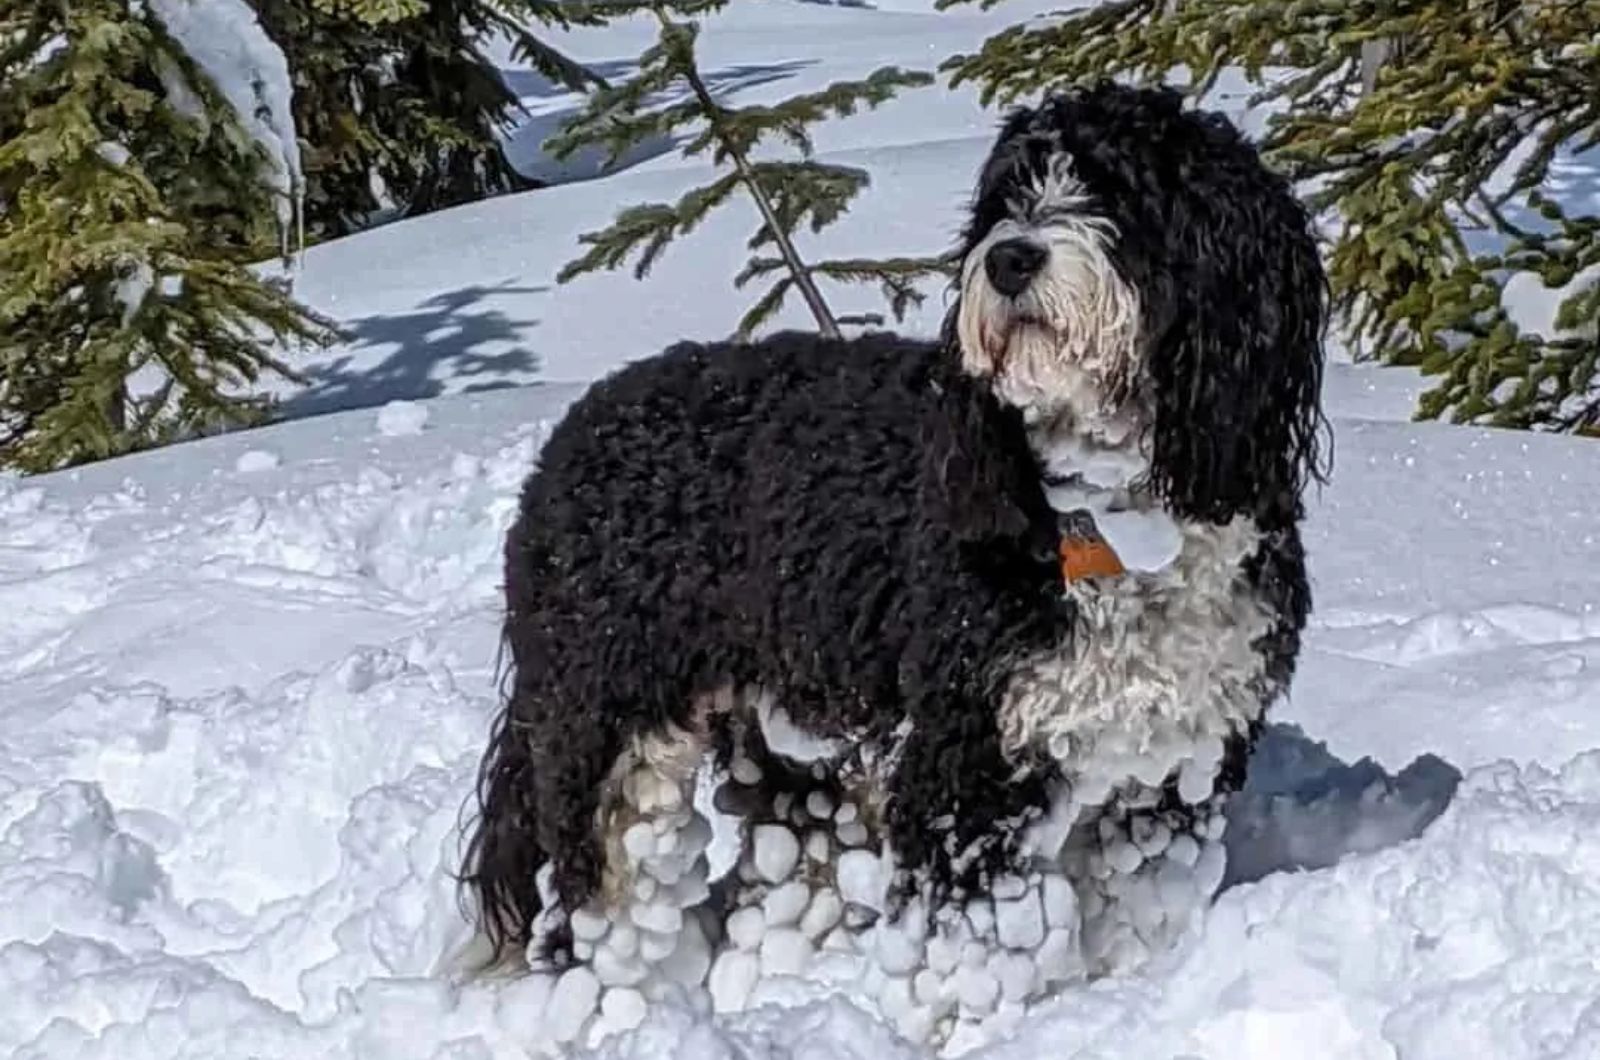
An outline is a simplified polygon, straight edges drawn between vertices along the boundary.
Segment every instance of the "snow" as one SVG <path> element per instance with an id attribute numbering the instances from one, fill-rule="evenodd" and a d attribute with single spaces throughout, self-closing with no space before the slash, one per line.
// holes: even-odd
<path id="1" fill-rule="evenodd" d="M 235 470 L 241 473 L 248 473 L 271 470 L 279 466 L 279 459 L 276 454 L 265 450 L 250 450 L 240 455 L 234 464 Z"/>
<path id="2" fill-rule="evenodd" d="M 150 262 L 140 259 L 129 263 L 112 287 L 112 298 L 122 307 L 121 326 L 125 328 L 142 307 L 150 292 L 156 286 L 156 276 Z"/>
<path id="3" fill-rule="evenodd" d="M 395 400 L 387 403 L 379 410 L 377 417 L 377 429 L 380 434 L 389 437 L 420 433 L 427 424 L 429 413 L 425 405 L 416 402 Z"/>
<path id="4" fill-rule="evenodd" d="M 756 867 L 764 879 L 771 883 L 780 882 L 789 876 L 798 860 L 800 852 L 799 844 L 790 828 L 779 825 L 765 825 L 756 829 L 752 839 Z"/>
<path id="5" fill-rule="evenodd" d="M 1047 878 L 1035 889 L 1008 884 L 988 928 L 1016 945 L 990 965 L 979 950 L 887 932 L 874 943 L 914 974 L 862 982 L 840 925 L 883 903 L 883 867 L 854 804 L 799 803 L 843 845 L 835 885 L 788 878 L 829 848 L 795 833 L 762 843 L 773 876 L 710 971 L 711 1012 L 673 998 L 657 974 L 629 984 L 701 883 L 700 853 L 720 872 L 717 841 L 682 823 L 677 844 L 637 844 L 654 886 L 624 921 L 582 920 L 595 971 L 460 983 L 452 973 L 466 936 L 453 883 L 464 813 L 495 704 L 502 541 L 522 479 L 564 407 L 597 375 L 680 336 L 725 334 L 745 307 L 729 284 L 754 217 L 732 210 L 675 246 L 645 284 L 618 274 L 553 285 L 578 233 L 603 225 L 621 204 L 674 195 L 703 174 L 664 149 L 626 172 L 405 222 L 308 250 L 298 292 L 357 332 L 356 341 L 304 364 L 312 383 L 280 390 L 296 414 L 350 409 L 30 479 L 0 476 L 0 893 L 0 1054 L 30 1060 L 111 1057 L 521 1058 L 563 1037 L 610 1060 L 924 1060 L 895 1028 L 950 997 L 985 1016 L 952 1045 L 984 1060 L 1121 1057 L 1370 1060 L 1589 1058 L 1600 1049 L 1600 535 L 1592 511 L 1600 474 L 1591 441 L 1406 422 L 1422 384 L 1413 373 L 1334 364 L 1324 389 L 1337 440 L 1333 483 L 1312 497 L 1306 538 L 1317 603 L 1292 696 L 1278 707 L 1229 824 L 1223 896 L 1149 967 L 1021 1006 L 1024 977 L 1071 973 L 1075 896 Z M 928 90 L 891 107 L 825 126 L 817 143 L 828 159 L 867 165 L 877 183 L 839 225 L 801 245 L 830 255 L 944 250 L 995 119 L 967 95 Z M 917 0 L 871 9 L 773 2 L 734 8 L 705 41 L 721 90 L 750 101 L 895 62 L 927 66 L 1031 6 L 934 16 Z M 1161 847 L 1200 876 L 1224 870 L 1191 837 L 1145 833 L 1115 849 L 1129 864 Z M 584 57 L 615 63 L 638 51 L 648 25 L 582 34 Z M 512 136 L 531 166 L 536 124 L 571 104 L 523 71 L 519 90 L 545 107 Z M 159 0 L 163 17 L 224 18 L 239 5 Z M 762 721 L 806 758 L 823 753 L 770 708 Z M 704 938 L 668 955 L 684 975 L 712 959 Z M 937 291 L 907 326 L 931 332 L 945 306 Z M 876 308 L 872 294 L 853 293 L 842 309 Z M 753 784 L 760 770 L 735 760 L 733 777 Z"/>
<path id="6" fill-rule="evenodd" d="M 122 143 L 111 141 L 104 141 L 96 146 L 96 153 L 110 165 L 118 167 L 125 166 L 132 156 L 128 148 Z"/>
<path id="7" fill-rule="evenodd" d="M 884 872 L 879 855 L 865 850 L 847 850 L 839 857 L 837 870 L 839 890 L 845 901 L 878 911 L 883 908 L 885 885 Z"/>
<path id="8" fill-rule="evenodd" d="M 286 240 L 297 219 L 304 180 L 292 108 L 293 88 L 287 62 L 281 50 L 266 34 L 246 0 L 149 0 L 150 7 L 169 33 L 214 84 L 233 109 L 248 136 L 264 150 L 271 168 L 270 185 L 279 197 L 279 224 Z M 193 92 L 180 87 L 173 97 L 175 105 L 197 106 Z M 163 81 L 169 85 L 182 82 L 176 71 L 164 71 Z"/>
<path id="9" fill-rule="evenodd" d="M 13 1002 L 0 1013 L 0 1043 L 22 1056 L 181 1055 L 254 1033 L 262 1056 L 435 1056 L 455 1048 L 505 1056 L 562 1028 L 527 981 L 443 988 L 430 976 L 461 930 L 450 881 L 458 820 L 492 708 L 499 543 L 520 478 L 575 387 L 552 386 L 432 400 L 425 432 L 385 435 L 369 410 L 232 435 L 0 487 L 0 667 L 10 695 L 0 729 L 0 979 Z M 1325 1056 L 1450 1055 L 1480 1039 L 1498 1057 L 1592 1055 L 1600 818 L 1600 683 L 1599 542 L 1585 503 L 1600 475 L 1579 441 L 1338 417 L 1336 480 L 1316 502 L 1308 534 L 1319 605 L 1296 693 L 1277 715 L 1307 733 L 1274 729 L 1229 836 L 1235 885 L 1168 963 L 1045 1003 L 977 1055 L 1105 1055 L 1273 1056 L 1283 1043 L 1320 1042 Z M 599 1045 L 609 1057 L 848 1055 L 916 1056 L 849 995 L 797 982 L 762 985 L 773 1006 L 712 1016 L 652 1003 L 637 1032 Z M 712 979 L 734 1010 L 757 988 L 761 932 L 750 953 L 719 960 Z M 881 893 L 876 854 L 852 850 L 840 863 L 840 886 L 872 901 Z M 962 993 L 980 1007 L 1016 973 L 962 975 Z M 639 1014 L 629 993 L 601 1005 L 620 1026 Z M 795 961 L 791 936 L 767 946 L 772 965 Z M 825 1038 L 778 1032 L 782 1016 Z M 1062 895 L 1042 894 L 1047 927 Z M 580 978 L 561 995 L 588 998 Z"/>
<path id="10" fill-rule="evenodd" d="M 1600 282 L 1600 265 L 1580 269 L 1565 285 L 1554 288 L 1545 285 L 1541 277 L 1532 272 L 1516 272 L 1507 278 L 1502 289 L 1502 300 L 1512 321 L 1521 332 L 1549 339 L 1557 339 L 1577 334 L 1592 333 L 1594 329 L 1592 325 L 1577 333 L 1558 327 L 1556 321 L 1561 306 L 1568 298 L 1578 295 Z"/>

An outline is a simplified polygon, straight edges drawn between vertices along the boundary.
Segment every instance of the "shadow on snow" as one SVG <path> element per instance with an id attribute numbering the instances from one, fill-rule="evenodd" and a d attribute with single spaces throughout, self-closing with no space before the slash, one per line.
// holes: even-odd
<path id="1" fill-rule="evenodd" d="M 489 298 L 543 293 L 547 286 L 519 287 L 508 282 L 493 286 L 475 285 L 435 295 L 408 312 L 359 318 L 343 325 L 351 337 L 339 357 L 306 370 L 308 385 L 281 405 L 280 418 L 297 418 L 357 408 L 378 406 L 393 400 L 418 400 L 441 395 L 448 380 L 456 393 L 528 384 L 541 367 L 540 357 L 522 341 L 527 330 L 538 325 L 536 320 L 514 318 L 501 308 L 482 305 Z M 387 351 L 375 364 L 364 353 L 377 350 Z"/>
<path id="2" fill-rule="evenodd" d="M 1394 775 L 1368 757 L 1348 765 L 1291 724 L 1268 725 L 1252 754 L 1245 788 L 1230 801 L 1226 834 L 1227 870 L 1222 889 L 1258 880 L 1274 872 L 1310 870 L 1331 866 L 1346 856 L 1374 852 L 1415 838 L 1450 804 L 1462 777 L 1460 770 L 1434 755 L 1424 754 Z"/>

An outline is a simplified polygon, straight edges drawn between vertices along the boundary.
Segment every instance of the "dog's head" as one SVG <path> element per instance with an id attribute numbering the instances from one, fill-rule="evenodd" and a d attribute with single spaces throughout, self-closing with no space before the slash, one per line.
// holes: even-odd
<path id="1" fill-rule="evenodd" d="M 1252 147 L 1224 117 L 1185 109 L 1177 92 L 1103 84 L 1055 96 L 1009 115 L 981 173 L 960 249 L 959 297 L 945 328 L 966 372 L 988 380 L 999 398 L 1042 420 L 1068 419 L 1076 431 L 1111 435 L 1131 429 L 1148 451 L 1148 485 L 1179 515 L 1221 521 L 1243 512 L 1296 511 L 1306 477 L 1320 473 L 1317 460 L 1326 282 L 1307 215 L 1285 180 L 1265 167 Z"/>

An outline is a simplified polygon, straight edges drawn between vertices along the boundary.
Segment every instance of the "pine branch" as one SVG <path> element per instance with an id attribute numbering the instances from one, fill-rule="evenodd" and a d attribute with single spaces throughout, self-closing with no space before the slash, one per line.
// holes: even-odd
<path id="1" fill-rule="evenodd" d="M 900 89 L 922 87 L 932 83 L 932 76 L 922 72 L 908 72 L 895 67 L 886 67 L 875 71 L 864 80 L 851 82 L 836 82 L 819 92 L 793 97 L 773 106 L 752 106 L 723 112 L 718 130 L 707 128 L 682 150 L 687 157 L 713 147 L 713 162 L 727 161 L 732 150 L 747 154 L 762 138 L 774 133 L 798 149 L 805 158 L 814 151 L 806 126 L 831 117 L 847 117 L 858 113 L 861 108 L 874 109 L 892 99 Z"/>
<path id="2" fill-rule="evenodd" d="M 47 32 L 32 35 L 36 46 L 57 49 L 47 63 L 22 54 L 6 72 L 0 99 L 0 464 L 37 472 L 179 438 L 201 426 L 244 421 L 262 406 L 238 391 L 270 370 L 292 375 L 282 353 L 333 339 L 330 324 L 257 276 L 250 267 L 275 221 L 271 192 L 262 178 L 265 161 L 222 98 L 155 23 L 136 16 L 121 0 L 77 0 L 68 15 L 63 5 L 34 6 L 29 13 Z M 129 379 L 146 368 L 162 372 L 152 392 L 130 394 Z M 19 0 L 0 0 L 0 26 L 10 27 Z M 164 99 L 182 89 L 182 106 Z"/>
<path id="3" fill-rule="evenodd" d="M 895 320 L 902 321 L 909 310 L 924 303 L 925 296 L 916 286 L 917 281 L 935 277 L 948 279 L 953 275 L 954 263 L 947 258 L 900 258 L 886 259 L 843 259 L 822 261 L 808 267 L 808 276 L 826 278 L 843 283 L 877 283 Z M 746 340 L 781 309 L 787 295 L 794 286 L 792 276 L 783 275 L 740 320 L 735 337 Z M 741 289 L 757 279 L 786 271 L 787 265 L 781 258 L 760 257 L 751 259 L 735 279 L 735 286 Z M 881 325 L 885 319 L 879 314 L 859 314 L 840 318 L 840 322 L 858 325 Z"/>
<path id="4" fill-rule="evenodd" d="M 763 218 L 766 233 L 777 247 L 818 326 L 820 333 L 829 338 L 838 338 L 841 333 L 830 309 L 807 272 L 804 264 L 764 187 L 740 145 L 729 139 L 722 139 L 722 148 Z M 693 55 L 693 34 L 674 24 L 660 8 L 655 11 L 662 26 L 664 48 L 677 50 L 681 73 L 703 109 L 708 126 L 721 137 L 726 131 L 724 113 L 705 85 Z"/>
<path id="5" fill-rule="evenodd" d="M 606 229 L 581 235 L 579 241 L 592 247 L 585 255 L 566 264 L 558 273 L 558 282 L 565 283 L 584 273 L 621 266 L 636 250 L 643 248 L 634 270 L 635 278 L 642 280 L 671 239 L 691 232 L 712 209 L 726 201 L 740 187 L 738 175 L 728 175 L 711 184 L 691 190 L 673 204 L 647 204 L 628 208 Z"/>
<path id="6" fill-rule="evenodd" d="M 708 185 L 691 190 L 674 203 L 653 203 L 627 208 L 606 228 L 579 237 L 588 250 L 559 270 L 559 281 L 633 261 L 635 278 L 643 278 L 672 240 L 693 230 L 713 210 L 741 191 L 754 203 L 761 220 L 747 244 L 753 252 L 771 248 L 773 255 L 752 260 L 758 275 L 784 271 L 741 322 L 737 333 L 743 338 L 778 311 L 789 291 L 799 290 L 821 333 L 837 337 L 840 328 L 816 281 L 832 272 L 843 278 L 848 262 L 808 266 L 795 245 L 792 234 L 804 224 L 817 233 L 843 216 L 856 195 L 870 183 L 866 171 L 811 161 L 810 123 L 882 105 L 901 89 L 932 83 L 929 75 L 885 67 L 861 81 L 841 82 L 770 105 L 734 107 L 715 99 L 694 57 L 699 25 L 674 19 L 720 9 L 723 3 L 676 0 L 662 3 L 608 3 L 601 6 L 609 18 L 621 11 L 653 13 L 660 28 L 657 41 L 641 55 L 636 76 L 592 93 L 585 107 L 545 147 L 561 159 L 595 146 L 604 149 L 608 166 L 643 141 L 680 138 L 684 157 L 705 156 L 730 170 Z M 896 259 L 873 274 L 898 320 L 919 297 L 907 259 Z M 755 152 L 769 141 L 781 141 L 798 150 L 800 161 L 756 160 Z M 867 279 L 867 262 L 856 262 L 852 279 Z M 735 286 L 742 287 L 749 277 L 742 273 Z"/>

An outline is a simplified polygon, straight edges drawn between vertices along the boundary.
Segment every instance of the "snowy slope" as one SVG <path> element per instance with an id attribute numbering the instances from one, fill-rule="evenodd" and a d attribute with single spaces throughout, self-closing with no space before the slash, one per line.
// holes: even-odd
<path id="1" fill-rule="evenodd" d="M 8 693 L 0 730 L 0 1048 L 18 1057 L 145 1056 L 373 1057 L 510 1056 L 539 1036 L 536 986 L 452 988 L 428 973 L 461 928 L 450 882 L 459 818 L 492 707 L 499 538 L 541 435 L 578 388 L 553 385 L 320 417 L 0 487 L 0 677 Z M 1600 473 L 1588 446 L 1565 440 L 1341 418 L 1338 475 L 1316 506 L 1309 534 L 1320 607 L 1303 678 L 1277 718 L 1304 728 L 1275 730 L 1241 824 L 1234 857 L 1251 877 L 1294 861 L 1319 865 L 1344 846 L 1375 851 L 1314 872 L 1270 874 L 1226 893 L 1200 935 L 1149 975 L 1074 992 L 1046 1005 L 985 1057 L 1065 1056 L 1592 1057 L 1600 1043 L 1600 937 L 1600 625 L 1600 542 L 1583 518 Z M 712 1025 L 670 1008 L 606 1050 L 627 1057 L 913 1056 L 846 998 L 810 999 L 797 984 L 784 1007 Z M 1396 847 L 1453 792 L 1452 766 L 1467 774 L 1447 811 L 1416 840 Z M 1277 815 L 1322 791 L 1330 797 L 1283 826 Z M 777 1028 L 794 1015 L 808 1035 Z"/>
<path id="2" fill-rule="evenodd" d="M 297 364 L 313 379 L 307 389 L 282 386 L 292 416 L 511 384 L 581 382 L 681 337 L 719 338 L 728 335 L 760 291 L 735 292 L 731 281 L 747 259 L 743 244 L 759 223 L 754 208 L 739 199 L 713 215 L 694 233 L 675 242 L 645 282 L 635 283 L 630 271 L 586 276 L 560 287 L 554 279 L 562 264 L 579 253 L 578 235 L 607 225 L 614 211 L 635 202 L 672 200 L 695 183 L 695 171 L 634 169 L 611 178 L 508 197 L 407 221 L 308 250 L 295 294 L 341 321 L 357 336 L 352 344 Z M 893 149 L 850 151 L 829 158 L 870 168 L 876 181 L 847 221 L 824 233 L 827 254 L 939 253 L 953 244 L 962 202 L 986 141 L 974 139 Z M 844 290 L 834 304 L 840 312 L 883 310 L 875 290 Z M 944 306 L 936 291 L 908 327 L 925 333 L 937 325 Z M 809 321 L 797 297 L 779 319 L 784 325 L 805 326 Z M 818 241 L 801 238 L 803 251 Z"/>
<path id="3" fill-rule="evenodd" d="M 20 1058 L 514 1058 L 543 1039 L 538 981 L 458 987 L 431 973 L 462 930 L 452 883 L 462 813 L 493 708 L 501 533 L 546 430 L 589 379 L 678 336 L 724 334 L 747 304 L 727 286 L 754 216 L 734 211 L 672 249 L 647 283 L 611 275 L 551 286 L 576 237 L 627 203 L 677 194 L 698 172 L 665 153 L 614 175 L 399 224 L 310 251 L 298 292 L 353 326 L 358 341 L 312 363 L 309 389 L 285 388 L 295 414 L 365 406 L 30 480 L 0 480 L 0 1056 Z M 1195 936 L 1147 973 L 1070 992 L 1032 1011 L 1012 1038 L 986 1043 L 981 1058 L 1419 1060 L 1593 1058 L 1600 1049 L 1600 531 L 1592 519 L 1600 467 L 1592 442 L 1406 423 L 1418 385 L 1411 375 L 1340 365 L 1325 387 L 1337 434 L 1336 477 L 1314 504 L 1307 535 L 1318 606 L 1300 677 L 1259 756 L 1229 839 L 1235 881 Z M 828 254 L 943 250 L 994 121 L 970 100 L 929 91 L 893 109 L 828 126 L 818 143 L 830 156 L 870 167 L 878 186 L 819 244 Z M 748 75 L 728 91 L 775 92 L 970 47 L 1022 5 L 931 19 L 924 0 L 897 0 L 874 11 L 770 0 L 740 7 L 707 43 L 708 66 Z M 622 1060 L 918 1057 L 853 999 L 794 983 L 775 986 L 776 1004 L 724 1022 L 667 1007 L 599 1053 Z M 638 28 L 584 36 L 585 58 L 619 59 L 646 39 Z M 911 325 L 927 331 L 943 310 L 936 296 Z M 782 80 L 736 71 L 789 63 Z"/>

